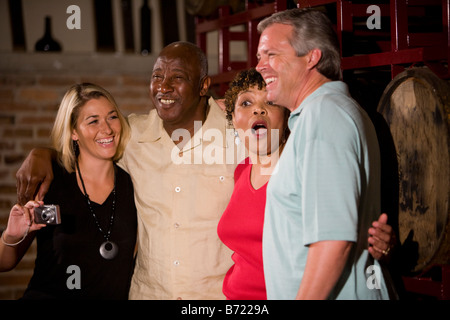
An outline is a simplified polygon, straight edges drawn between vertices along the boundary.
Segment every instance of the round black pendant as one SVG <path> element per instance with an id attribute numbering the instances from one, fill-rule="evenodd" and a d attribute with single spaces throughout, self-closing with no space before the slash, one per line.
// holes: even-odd
<path id="1" fill-rule="evenodd" d="M 101 256 L 105 259 L 110 260 L 116 257 L 118 253 L 118 246 L 113 242 L 109 241 L 105 241 L 100 247 L 99 251 Z"/>

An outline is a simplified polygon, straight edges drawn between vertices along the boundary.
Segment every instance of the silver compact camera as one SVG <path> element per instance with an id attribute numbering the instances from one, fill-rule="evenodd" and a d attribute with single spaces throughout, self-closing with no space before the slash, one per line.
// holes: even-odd
<path id="1" fill-rule="evenodd" d="M 34 217 L 35 223 L 40 224 L 56 225 L 61 223 L 60 210 L 59 205 L 45 205 L 35 208 L 34 213 Z"/>

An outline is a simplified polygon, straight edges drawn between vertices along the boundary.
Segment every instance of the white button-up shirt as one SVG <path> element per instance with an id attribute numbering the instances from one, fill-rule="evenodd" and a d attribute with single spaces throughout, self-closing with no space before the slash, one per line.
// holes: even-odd
<path id="1" fill-rule="evenodd" d="M 219 240 L 217 233 L 217 224 L 230 199 L 234 185 L 233 173 L 237 163 L 242 157 L 243 149 L 235 150 L 233 131 L 228 129 L 224 113 L 211 97 L 207 119 L 194 136 L 180 151 L 164 129 L 162 121 L 154 109 L 147 115 L 130 115 L 129 119 L 132 130 L 132 135 L 120 164 L 131 176 L 135 190 L 135 196 L 138 215 L 138 254 L 130 291 L 129 299 L 225 299 L 222 291 L 223 277 L 232 264 L 231 256 L 232 252 Z M 230 161 L 230 156 L 234 156 L 234 160 Z"/>

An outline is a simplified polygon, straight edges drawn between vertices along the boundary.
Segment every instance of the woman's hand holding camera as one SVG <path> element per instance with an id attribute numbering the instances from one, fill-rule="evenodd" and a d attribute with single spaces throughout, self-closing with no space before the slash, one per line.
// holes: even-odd
<path id="1" fill-rule="evenodd" d="M 17 204 L 12 208 L 10 214 L 6 230 L 2 233 L 2 239 L 6 245 L 16 245 L 20 243 L 26 236 L 30 232 L 38 230 L 45 226 L 45 224 L 38 224 L 34 223 L 34 209 L 39 206 L 43 205 L 43 201 L 29 201 L 23 206 Z"/>

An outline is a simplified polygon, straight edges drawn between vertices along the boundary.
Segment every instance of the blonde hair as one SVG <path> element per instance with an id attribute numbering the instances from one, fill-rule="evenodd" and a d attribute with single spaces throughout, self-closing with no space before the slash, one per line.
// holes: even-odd
<path id="1" fill-rule="evenodd" d="M 131 130 L 127 120 L 120 111 L 113 97 L 108 91 L 97 85 L 89 83 L 74 84 L 66 93 L 63 98 L 60 105 L 51 134 L 52 145 L 58 153 L 58 160 L 65 169 L 70 173 L 75 171 L 75 164 L 77 155 L 72 138 L 73 130 L 76 128 L 78 116 L 82 107 L 91 99 L 98 99 L 102 97 L 106 98 L 114 107 L 116 111 L 121 124 L 120 140 L 115 154 L 112 160 L 115 162 L 121 158 L 131 134 Z"/>

